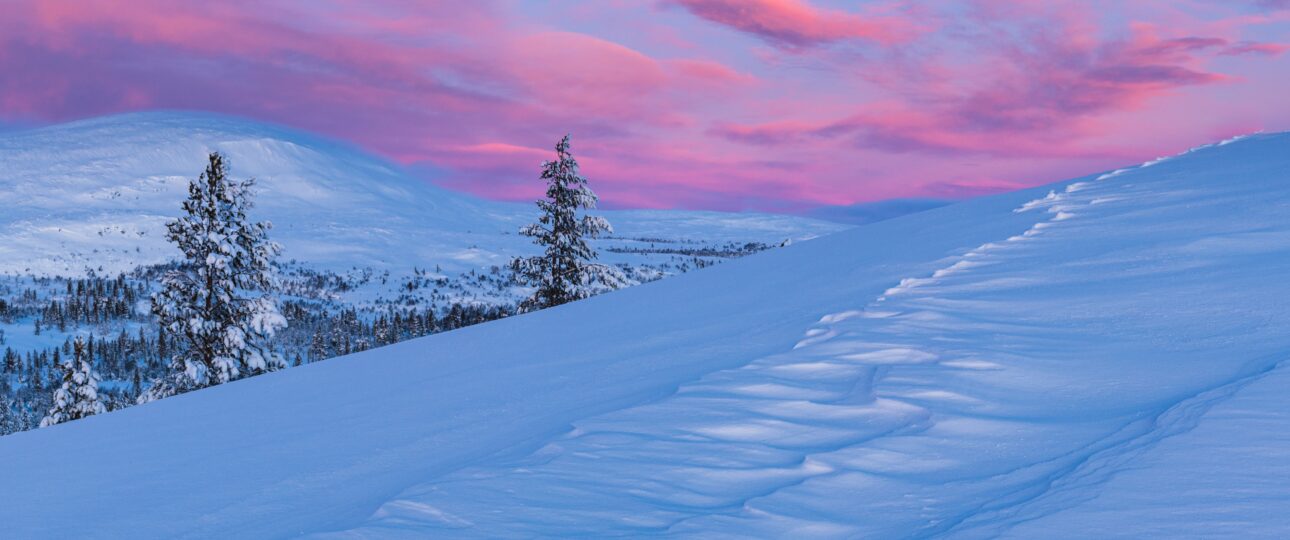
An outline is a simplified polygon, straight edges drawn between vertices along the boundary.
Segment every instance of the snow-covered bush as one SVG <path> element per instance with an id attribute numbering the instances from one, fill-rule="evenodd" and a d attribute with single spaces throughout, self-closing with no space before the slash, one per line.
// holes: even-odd
<path id="1" fill-rule="evenodd" d="M 106 410 L 98 394 L 99 376 L 93 370 L 87 354 L 84 341 L 78 336 L 73 345 L 73 358 L 68 362 L 58 366 L 62 371 L 62 384 L 54 391 L 52 407 L 40 423 L 41 428 L 102 413 Z"/>

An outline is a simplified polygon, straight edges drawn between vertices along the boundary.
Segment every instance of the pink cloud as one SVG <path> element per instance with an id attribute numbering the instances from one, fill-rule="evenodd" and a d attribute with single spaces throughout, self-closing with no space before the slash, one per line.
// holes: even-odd
<path id="1" fill-rule="evenodd" d="M 1228 39 L 1204 37 L 1159 38 L 1151 25 L 1134 25 L 1128 40 L 1093 41 L 1078 33 L 1078 20 L 1046 19 L 1042 27 L 1028 34 L 1026 41 L 1009 41 L 967 72 L 928 71 L 943 80 L 914 89 L 903 80 L 888 83 L 898 90 L 920 96 L 916 104 L 898 100 L 868 103 L 841 119 L 812 122 L 781 120 L 758 124 L 717 124 L 710 133 L 730 140 L 764 146 L 844 138 L 854 145 L 897 152 L 971 153 L 1001 156 L 1033 156 L 1066 157 L 1106 155 L 1104 150 L 1089 146 L 1082 140 L 1093 133 L 1089 120 L 1104 114 L 1136 109 L 1158 96 L 1187 87 L 1225 82 L 1227 77 L 1198 67 L 1204 55 L 1222 54 L 1229 50 Z"/>
<path id="2" fill-rule="evenodd" d="M 498 58 L 509 76 L 533 98 L 532 106 L 544 108 L 581 108 L 590 116 L 637 121 L 663 121 L 652 107 L 651 98 L 668 83 L 668 73 L 658 61 L 622 45 L 583 34 L 564 32 L 545 32 L 520 37 L 507 45 L 509 50 Z"/>
<path id="3" fill-rule="evenodd" d="M 793 47 L 804 47 L 845 40 L 860 40 L 889 44 L 909 40 L 915 32 L 915 26 L 908 21 L 897 17 L 879 16 L 864 16 L 842 11 L 817 8 L 801 0 L 670 0 L 700 17 L 754 35 L 775 44 Z"/>
<path id="4" fill-rule="evenodd" d="M 694 81 L 708 82 L 717 85 L 725 85 L 738 86 L 754 84 L 759 81 L 755 76 L 737 71 L 731 67 L 710 60 L 681 58 L 666 61 L 666 65 L 676 74 L 680 77 Z"/>
<path id="5" fill-rule="evenodd" d="M 1276 56 L 1290 50 L 1290 44 L 1278 43 L 1240 42 L 1226 47 L 1220 54 L 1232 56 L 1250 54 L 1270 56 Z"/>

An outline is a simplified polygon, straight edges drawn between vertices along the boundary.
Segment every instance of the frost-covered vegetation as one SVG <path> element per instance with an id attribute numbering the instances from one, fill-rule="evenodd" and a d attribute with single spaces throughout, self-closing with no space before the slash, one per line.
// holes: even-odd
<path id="1" fill-rule="evenodd" d="M 101 377 L 100 396 L 108 411 L 130 406 L 158 379 L 166 375 L 168 359 L 178 345 L 174 336 L 160 332 L 147 304 L 151 293 L 160 289 L 160 278 L 175 265 L 156 265 L 109 277 L 67 278 L 0 275 L 0 434 L 35 428 L 51 407 L 61 374 L 58 364 L 72 354 L 74 338 L 83 337 L 95 370 Z M 343 272 L 315 269 L 299 263 L 283 263 L 277 269 L 280 310 L 288 325 L 269 342 L 291 367 L 513 315 L 528 290 L 509 268 L 496 266 L 450 275 L 416 267 L 404 276 L 362 267 Z M 705 245 L 684 241 L 702 255 L 667 254 L 655 262 L 616 265 L 632 286 L 708 266 L 768 248 L 750 249 L 743 245 Z M 657 255 L 667 251 L 649 251 L 649 245 L 675 245 L 668 240 L 623 240 L 614 245 Z"/>

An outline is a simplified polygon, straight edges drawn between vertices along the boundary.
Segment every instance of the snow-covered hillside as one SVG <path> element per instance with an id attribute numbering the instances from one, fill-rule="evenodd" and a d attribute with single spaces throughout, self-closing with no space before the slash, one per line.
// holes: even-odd
<path id="1" fill-rule="evenodd" d="M 492 202 L 437 188 L 393 164 L 336 141 L 240 118 L 201 113 L 151 112 L 107 117 L 0 135 L 0 435 L 36 427 L 52 399 L 45 382 L 56 380 L 56 348 L 70 349 L 72 335 L 95 341 L 93 364 L 104 378 L 104 398 L 112 410 L 127 405 L 165 371 L 164 337 L 158 334 L 146 300 L 168 263 L 181 252 L 164 238 L 164 224 L 178 215 L 190 181 L 204 168 L 209 151 L 222 151 L 232 163 L 234 178 L 259 178 L 253 219 L 270 219 L 276 226 L 269 235 L 286 248 L 277 265 L 275 292 L 290 323 L 269 345 L 294 363 L 310 362 L 508 315 L 531 291 L 506 265 L 513 257 L 534 254 L 538 248 L 518 230 L 538 217 L 536 205 Z M 614 266 L 612 281 L 592 285 L 593 292 L 651 281 L 841 229 L 844 225 L 798 217 L 710 212 L 634 210 L 601 213 L 617 226 L 615 233 L 592 241 L 601 261 Z"/>
<path id="2" fill-rule="evenodd" d="M 537 216 L 533 205 L 491 202 L 443 190 L 406 174 L 402 168 L 343 144 L 301 132 L 239 118 L 192 112 L 149 112 L 113 116 L 0 135 L 0 273 L 79 275 L 90 269 L 107 276 L 171 259 L 176 253 L 164 238 L 164 223 L 178 213 L 188 182 L 203 170 L 206 154 L 217 149 L 230 157 L 234 177 L 259 179 L 256 218 L 274 222 L 273 238 L 285 246 L 284 258 L 306 262 L 317 268 L 341 270 L 356 266 L 395 271 L 437 266 L 450 273 L 500 264 L 531 249 L 528 239 L 514 233 Z M 723 242 L 777 242 L 807 238 L 843 229 L 839 224 L 786 216 L 706 212 L 633 211 L 604 213 L 616 227 L 617 237 Z"/>
<path id="3" fill-rule="evenodd" d="M 1275 536 L 1290 528 L 1290 438 L 1289 312 L 1290 276 L 1290 134 L 1260 135 L 1046 188 L 979 199 L 863 227 L 708 269 L 554 308 L 255 378 L 72 423 L 0 438 L 0 522 L 13 537 L 486 537 L 679 535 L 706 537 L 1014 537 Z"/>

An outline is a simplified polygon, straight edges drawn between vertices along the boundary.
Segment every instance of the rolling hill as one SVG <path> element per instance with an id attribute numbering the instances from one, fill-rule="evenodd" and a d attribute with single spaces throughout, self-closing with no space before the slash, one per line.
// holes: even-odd
<path id="1" fill-rule="evenodd" d="M 193 112 L 145 112 L 110 116 L 41 128 L 0 134 L 0 234 L 0 274 L 84 275 L 88 269 L 107 276 L 172 259 L 176 251 L 164 240 L 164 223 L 178 213 L 188 182 L 202 171 L 207 153 L 218 150 L 230 157 L 232 176 L 259 180 L 254 218 L 274 222 L 273 238 L 285 246 L 284 258 L 331 270 L 363 266 L 396 271 L 438 265 L 448 274 L 502 263 L 533 248 L 527 239 L 514 233 L 537 216 L 533 205 L 488 201 L 438 188 L 405 172 L 404 168 L 339 142 L 296 130 L 235 117 Z M 697 241 L 707 243 L 799 240 L 845 229 L 844 225 L 792 216 L 706 212 L 632 210 L 600 212 L 615 224 L 618 240 L 603 241 L 602 246 L 630 243 L 632 238 Z M 610 256 L 611 262 L 636 260 Z"/>

